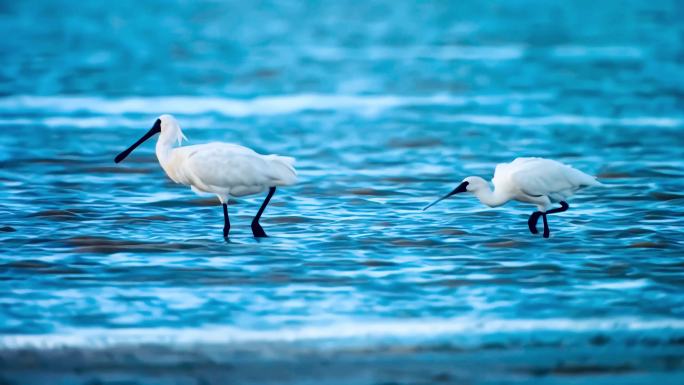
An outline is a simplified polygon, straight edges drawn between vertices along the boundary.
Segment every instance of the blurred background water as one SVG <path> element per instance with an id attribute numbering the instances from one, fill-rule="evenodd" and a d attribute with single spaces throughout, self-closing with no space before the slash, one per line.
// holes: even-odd
<path id="1" fill-rule="evenodd" d="M 679 1 L 499 1 L 419 2 L 376 0 L 367 2 L 227 1 L 79 1 L 0 2 L 0 285 L 0 383 L 299 383 L 316 381 L 332 383 L 675 383 L 684 381 L 684 216 L 684 23 L 684 8 Z M 300 183 L 278 190 L 261 223 L 271 237 L 258 242 L 248 226 L 263 196 L 231 201 L 232 235 L 228 243 L 221 238 L 222 212 L 215 198 L 200 197 L 168 180 L 155 160 L 152 143 L 145 144 L 120 166 L 112 158 L 144 133 L 160 113 L 175 113 L 191 143 L 233 141 L 263 152 L 297 157 Z M 419 210 L 468 175 L 490 177 L 496 164 L 520 156 L 545 156 L 565 162 L 597 176 L 609 187 L 587 190 L 569 202 L 572 210 L 549 218 L 553 236 L 547 240 L 528 234 L 525 220 L 534 207 L 514 205 L 489 210 L 470 197 L 456 197 L 425 213 Z"/>

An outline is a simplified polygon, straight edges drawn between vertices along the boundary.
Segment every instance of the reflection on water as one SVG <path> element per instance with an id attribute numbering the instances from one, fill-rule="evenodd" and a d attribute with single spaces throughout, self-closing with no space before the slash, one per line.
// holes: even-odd
<path id="1" fill-rule="evenodd" d="M 238 383 L 270 383 L 262 368 L 289 373 L 294 384 L 312 370 L 328 381 L 346 383 L 412 382 L 481 383 L 523 382 L 674 383 L 681 379 L 684 330 L 683 261 L 684 154 L 681 47 L 682 28 L 678 2 L 537 3 L 533 1 L 396 4 L 385 0 L 365 4 L 268 2 L 257 7 L 248 2 L 189 2 L 125 1 L 109 4 L 31 1 L 0 6 L 0 31 L 15 38 L 0 41 L 5 60 L 0 70 L 0 366 L 9 382 L 45 383 L 53 371 L 72 383 L 119 378 L 156 383 L 147 370 L 157 364 L 172 382 L 196 369 L 206 374 L 205 383 L 219 383 L 229 372 Z M 221 239 L 222 211 L 214 197 L 200 197 L 166 179 L 148 142 L 117 166 L 112 158 L 146 131 L 159 113 L 175 113 L 191 144 L 213 141 L 239 142 L 261 152 L 296 156 L 301 183 L 277 191 L 261 222 L 271 238 L 254 240 L 248 224 L 264 197 L 231 200 L 231 240 Z M 491 210 L 466 197 L 455 197 L 425 213 L 420 210 L 467 175 L 490 176 L 496 164 L 520 156 L 544 156 L 564 161 L 599 177 L 608 187 L 587 190 L 570 201 L 570 211 L 549 218 L 553 236 L 548 241 L 528 234 L 526 220 L 533 208 L 519 204 Z M 477 377 L 467 369 L 475 364 L 491 370 Z M 383 361 L 401 369 L 383 372 Z"/>

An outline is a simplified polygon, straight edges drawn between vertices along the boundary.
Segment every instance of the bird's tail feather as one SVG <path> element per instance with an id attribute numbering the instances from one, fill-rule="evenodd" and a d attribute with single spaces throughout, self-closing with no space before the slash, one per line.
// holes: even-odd
<path id="1" fill-rule="evenodd" d="M 295 158 L 291 157 L 275 155 L 268 155 L 267 157 L 273 168 L 275 181 L 276 185 L 290 185 L 295 183 L 297 178 L 297 173 L 294 167 L 295 162 Z"/>
<path id="2" fill-rule="evenodd" d="M 589 186 L 605 186 L 605 184 L 601 183 L 596 177 L 590 176 L 591 177 L 587 178 L 586 185 Z"/>

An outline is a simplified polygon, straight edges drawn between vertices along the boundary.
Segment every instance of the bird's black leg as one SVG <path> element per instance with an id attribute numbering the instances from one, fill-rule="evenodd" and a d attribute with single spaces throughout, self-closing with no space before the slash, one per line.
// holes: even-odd
<path id="1" fill-rule="evenodd" d="M 536 211 L 538 212 L 533 212 L 530 216 L 528 220 L 528 225 L 529 229 L 532 234 L 538 234 L 538 231 L 536 227 L 540 216 L 542 215 L 542 212 Z"/>
<path id="2" fill-rule="evenodd" d="M 561 207 L 559 208 L 552 209 L 547 211 L 546 214 L 551 214 L 563 212 L 568 210 L 569 209 L 569 205 L 564 201 L 562 201 L 558 203 L 560 203 Z"/>
<path id="3" fill-rule="evenodd" d="M 569 206 L 566 201 L 562 201 L 558 203 L 560 203 L 562 207 L 549 210 L 544 213 L 543 212 L 544 226 L 544 235 L 543 233 L 544 238 L 548 238 L 550 234 L 550 232 L 547 221 L 547 215 L 549 214 L 553 214 L 563 212 L 568 210 Z"/>
<path id="4" fill-rule="evenodd" d="M 227 238 L 230 230 L 230 226 L 227 203 L 223 203 L 222 206 L 223 206 L 224 222 L 223 234 L 224 238 Z"/>
<path id="5" fill-rule="evenodd" d="M 548 224 L 547 217 L 547 213 L 544 213 L 542 214 L 544 227 L 543 236 L 544 238 L 548 238 L 550 235 L 550 230 Z"/>
<path id="6" fill-rule="evenodd" d="M 251 225 L 254 237 L 267 237 L 265 232 L 259 223 L 259 220 L 274 193 L 275 193 L 276 187 L 270 187 L 268 194 L 257 213 L 252 222 Z"/>

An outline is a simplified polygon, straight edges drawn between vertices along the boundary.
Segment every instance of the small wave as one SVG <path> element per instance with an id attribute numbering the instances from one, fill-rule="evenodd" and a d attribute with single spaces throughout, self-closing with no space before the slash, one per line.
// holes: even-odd
<path id="1" fill-rule="evenodd" d="M 674 333 L 684 333 L 684 319 L 642 319 L 636 318 L 580 319 L 555 318 L 551 319 L 497 319 L 452 318 L 448 319 L 419 319 L 399 321 L 341 322 L 322 326 L 306 326 L 295 328 L 259 330 L 222 326 L 211 326 L 189 329 L 155 328 L 106 329 L 102 328 L 82 329 L 67 329 L 60 333 L 45 335 L 0 335 L 0 347 L 7 348 L 38 347 L 43 348 L 66 347 L 99 347 L 132 344 L 201 344 L 278 343 L 329 341 L 359 341 L 363 343 L 371 343 L 375 341 L 420 341 L 452 336 L 472 338 L 505 334 L 552 332 L 568 333 L 643 332 L 667 330 Z"/>
<path id="2" fill-rule="evenodd" d="M 576 126 L 588 126 L 595 127 L 608 126 L 633 127 L 649 127 L 676 128 L 684 125 L 684 119 L 680 118 L 654 117 L 649 116 L 629 117 L 619 118 L 595 116 L 563 115 L 540 116 L 534 117 L 491 115 L 467 115 L 454 115 L 442 119 L 443 121 L 453 123 L 468 123 L 480 125 L 495 126 L 563 126 L 567 125 Z"/>
<path id="3" fill-rule="evenodd" d="M 635 280 L 622 280 L 610 282 L 596 282 L 589 285 L 582 286 L 582 288 L 590 290 L 619 290 L 640 289 L 646 287 L 650 284 L 650 281 L 646 279 L 639 279 Z"/>
<path id="4" fill-rule="evenodd" d="M 329 46 L 308 46 L 301 49 L 303 54 L 314 59 L 324 61 L 337 61 L 356 60 L 370 61 L 383 60 L 423 60 L 427 59 L 434 60 L 489 61 L 501 61 L 518 60 L 524 56 L 526 47 L 521 45 L 481 46 L 446 45 L 447 46 L 420 46 L 398 47 L 372 47 L 359 49 Z"/>
<path id="5" fill-rule="evenodd" d="M 112 98 L 94 97 L 52 96 L 16 96 L 0 98 L 0 110 L 15 113 L 19 111 L 40 111 L 52 114 L 83 113 L 110 115 L 133 114 L 154 114 L 171 113 L 187 115 L 195 115 L 213 113 L 235 117 L 293 114 L 304 111 L 349 111 L 372 114 L 378 113 L 388 109 L 415 106 L 457 106 L 469 104 L 486 105 L 495 105 L 530 99 L 549 99 L 551 94 L 533 94 L 482 95 L 468 96 L 458 96 L 443 94 L 428 96 L 372 95 L 301 94 L 269 96 L 246 99 L 191 96 Z M 95 117 L 89 122 L 97 125 L 105 123 L 101 117 Z M 17 123 L 28 122 L 28 119 L 8 119 Z M 59 120 L 52 122 L 59 125 Z"/>
<path id="6" fill-rule="evenodd" d="M 631 60 L 643 58 L 645 55 L 643 50 L 638 47 L 632 46 L 591 46 L 569 45 L 559 46 L 552 49 L 551 54 L 556 57 L 561 58 L 575 58 L 598 59 L 627 59 Z"/>
<path id="7" fill-rule="evenodd" d="M 463 123 L 486 126 L 574 126 L 601 127 L 605 126 L 632 127 L 679 128 L 684 126 L 684 119 L 646 116 L 625 118 L 617 118 L 594 116 L 558 115 L 531 117 L 495 115 L 468 115 L 464 114 L 450 116 L 438 119 L 443 122 L 454 123 Z M 136 119 L 111 116 L 85 117 L 52 116 L 50 117 L 26 118 L 0 118 L 0 126 L 42 126 L 56 128 L 68 127 L 85 129 L 118 127 L 123 128 L 147 128 L 150 124 L 149 116 Z M 184 117 L 183 126 L 211 128 L 216 126 L 216 121 L 210 118 Z M 390 147 L 416 147 L 436 145 L 440 142 L 433 140 L 425 140 L 412 142 L 389 142 Z"/>

